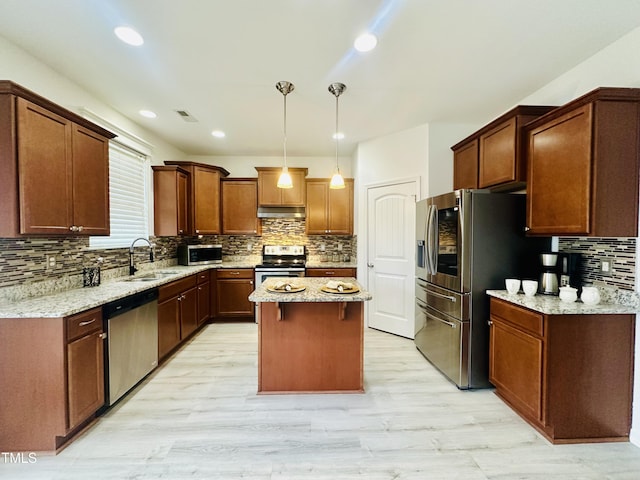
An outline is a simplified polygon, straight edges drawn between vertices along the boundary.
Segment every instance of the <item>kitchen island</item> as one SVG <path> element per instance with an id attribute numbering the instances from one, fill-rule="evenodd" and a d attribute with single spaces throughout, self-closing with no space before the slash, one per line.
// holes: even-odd
<path id="1" fill-rule="evenodd" d="M 258 371 L 258 393 L 363 393 L 363 346 L 364 302 L 373 298 L 354 278 L 299 277 L 294 279 L 276 277 L 267 279 L 249 297 L 250 301 L 258 303 L 259 314 Z M 329 281 L 351 284 L 355 287 L 353 293 L 322 291 Z M 292 291 L 274 291 L 274 287 L 285 282 L 292 282 Z"/>

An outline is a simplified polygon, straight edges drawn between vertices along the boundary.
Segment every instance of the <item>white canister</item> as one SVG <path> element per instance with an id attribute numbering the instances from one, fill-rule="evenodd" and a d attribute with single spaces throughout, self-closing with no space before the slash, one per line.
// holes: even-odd
<path id="1" fill-rule="evenodd" d="M 577 301 L 577 289 L 569 286 L 559 287 L 559 296 L 562 301 L 571 303 Z"/>
<path id="2" fill-rule="evenodd" d="M 585 304 L 590 305 L 594 305 L 600 303 L 600 294 L 598 288 L 593 286 L 588 287 L 583 287 L 580 299 Z"/>

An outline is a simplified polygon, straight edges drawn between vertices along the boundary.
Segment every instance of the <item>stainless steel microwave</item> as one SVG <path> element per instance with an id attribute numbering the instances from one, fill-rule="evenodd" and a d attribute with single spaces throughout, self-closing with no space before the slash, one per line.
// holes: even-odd
<path id="1" fill-rule="evenodd" d="M 178 245 L 178 263 L 181 265 L 195 265 L 218 264 L 222 263 L 222 245 Z"/>

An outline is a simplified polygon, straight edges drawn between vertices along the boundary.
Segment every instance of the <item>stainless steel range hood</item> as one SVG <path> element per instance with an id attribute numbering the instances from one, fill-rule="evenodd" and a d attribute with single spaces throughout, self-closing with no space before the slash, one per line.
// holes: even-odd
<path id="1" fill-rule="evenodd" d="M 258 218 L 296 218 L 301 219 L 306 217 L 305 207 L 290 207 L 279 206 L 275 207 L 258 207 L 258 211 L 257 214 Z"/>

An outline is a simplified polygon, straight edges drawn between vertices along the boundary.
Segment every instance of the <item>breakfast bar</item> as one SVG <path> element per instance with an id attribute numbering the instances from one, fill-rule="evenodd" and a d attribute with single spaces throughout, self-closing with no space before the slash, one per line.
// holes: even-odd
<path id="1" fill-rule="evenodd" d="M 293 279 L 273 277 L 266 280 L 249 296 L 249 300 L 258 304 L 259 313 L 258 372 L 258 393 L 363 393 L 363 346 L 364 302 L 373 298 L 354 278 L 318 278 L 302 277 Z"/>

